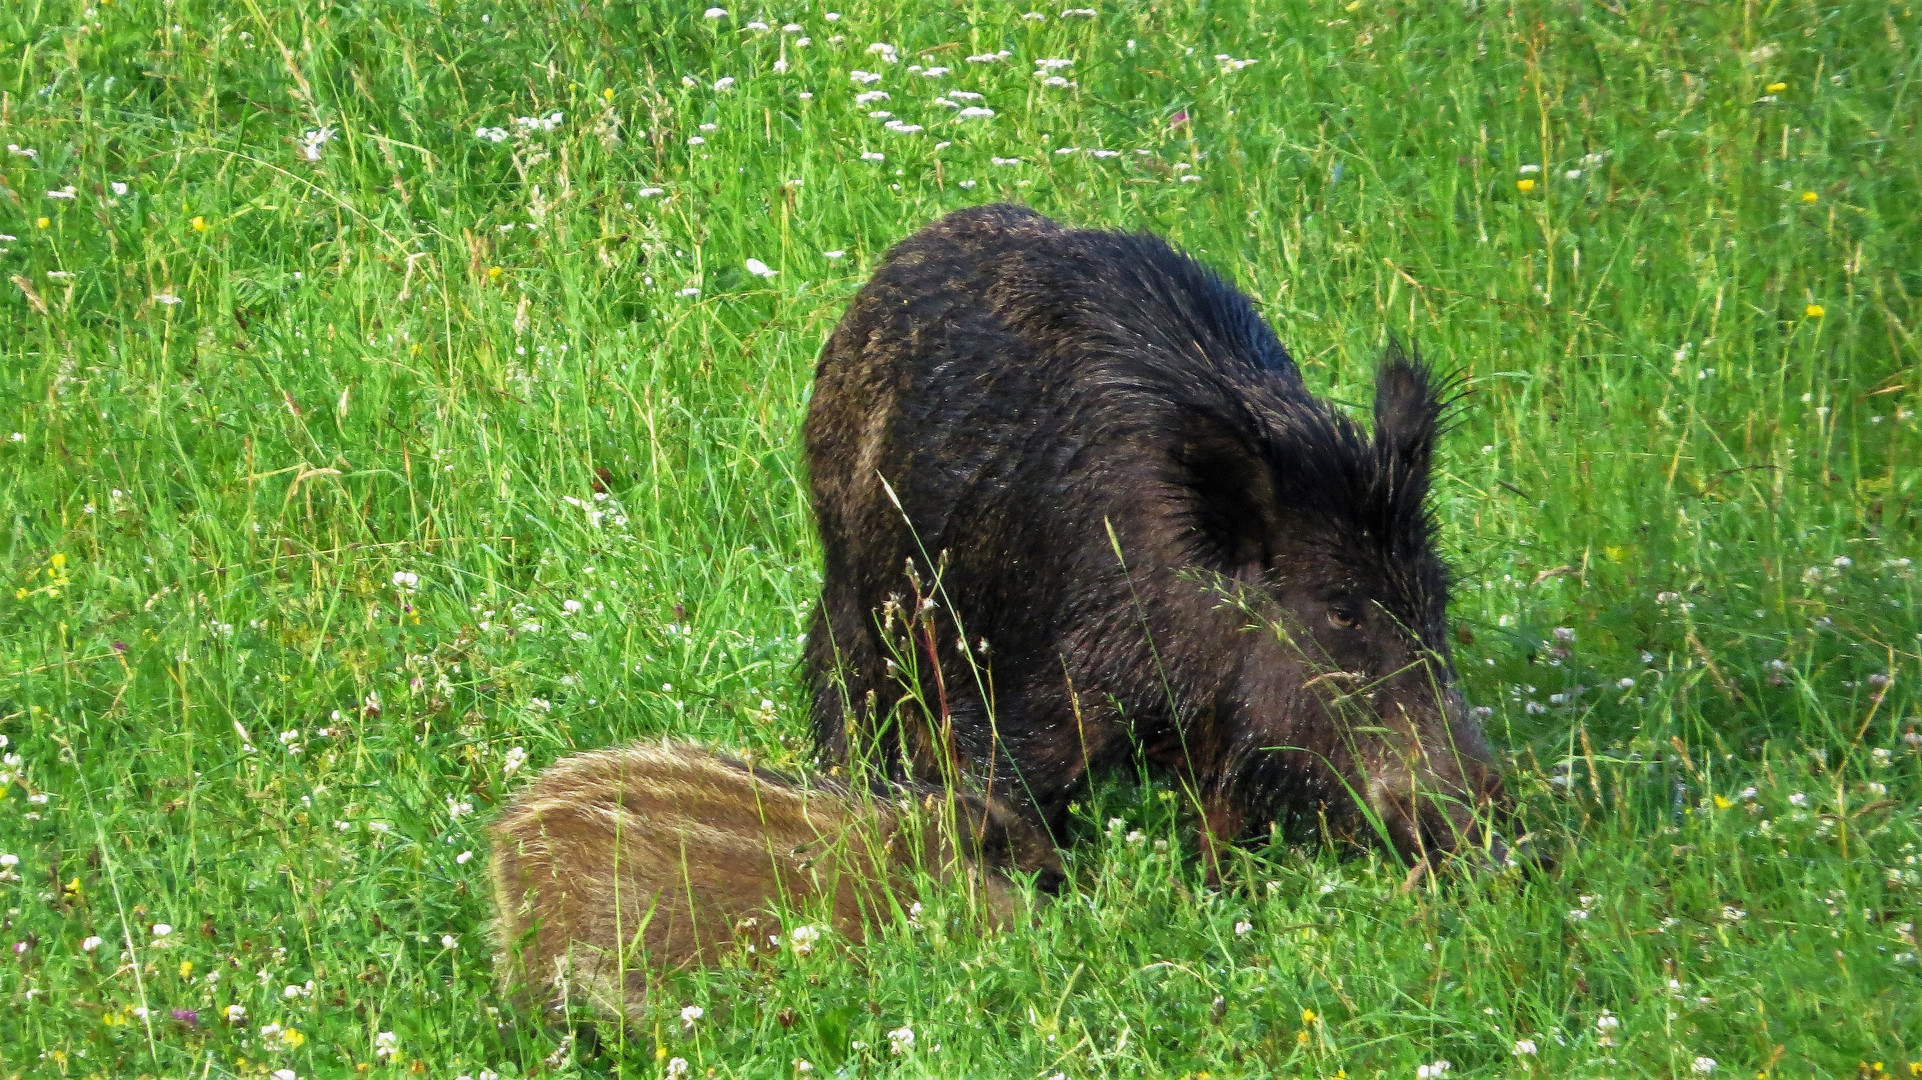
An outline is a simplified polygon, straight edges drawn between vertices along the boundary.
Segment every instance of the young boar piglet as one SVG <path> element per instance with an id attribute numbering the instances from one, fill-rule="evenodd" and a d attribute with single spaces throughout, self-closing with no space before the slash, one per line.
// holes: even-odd
<path id="1" fill-rule="evenodd" d="M 859 943 L 869 921 L 889 919 L 914 901 L 916 875 L 965 879 L 992 924 L 1007 925 L 1022 908 L 1008 871 L 1034 873 L 1038 887 L 1050 891 L 1062 882 L 1059 859 L 1044 835 L 995 800 L 925 785 L 882 784 L 859 790 L 825 777 L 808 783 L 689 745 L 662 742 L 571 755 L 547 769 L 513 799 L 491 827 L 498 944 L 504 958 L 503 979 L 511 995 L 560 1009 L 571 999 L 610 1018 L 639 1014 L 651 972 L 713 962 L 736 946 L 766 951 L 771 937 L 787 946 L 779 912 L 825 913 L 825 922 L 840 938 Z"/>
<path id="2" fill-rule="evenodd" d="M 878 755 L 902 775 L 936 775 L 951 762 L 1053 830 L 1091 774 L 1141 758 L 1168 768 L 1197 798 L 1210 870 L 1222 842 L 1291 818 L 1383 838 L 1413 860 L 1468 845 L 1501 850 L 1486 822 L 1503 801 L 1493 755 L 1457 687 L 1447 623 L 1448 579 L 1428 503 L 1431 463 L 1446 394 L 1426 364 L 1391 347 L 1376 369 L 1372 434 L 1309 391 L 1288 352 L 1242 292 L 1156 237 L 1066 228 L 1021 207 L 994 205 L 954 212 L 900 243 L 856 296 L 822 353 L 805 429 L 805 453 L 825 560 L 824 593 L 806 644 L 816 740 L 831 761 Z M 920 622 L 907 652 L 890 628 L 907 592 Z M 913 668 L 921 692 L 904 694 L 900 673 Z"/>

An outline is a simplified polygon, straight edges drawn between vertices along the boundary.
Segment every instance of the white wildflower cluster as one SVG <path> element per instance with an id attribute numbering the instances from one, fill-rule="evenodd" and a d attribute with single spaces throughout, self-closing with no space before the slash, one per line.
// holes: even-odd
<path id="1" fill-rule="evenodd" d="M 597 530 L 609 524 L 618 529 L 624 529 L 629 525 L 629 520 L 620 501 L 606 492 L 594 492 L 589 499 L 585 500 L 571 496 L 563 496 L 562 500 L 569 505 L 584 511 L 589 527 Z"/>
<path id="2" fill-rule="evenodd" d="M 1216 54 L 1214 58 L 1221 66 L 1221 73 L 1227 74 L 1241 70 L 1258 62 L 1255 58 L 1237 59 L 1228 54 Z"/>
<path id="3" fill-rule="evenodd" d="M 1033 73 L 1034 77 L 1041 79 L 1044 85 L 1055 87 L 1072 87 L 1077 84 L 1056 72 L 1073 65 L 1072 59 L 1052 58 L 1044 58 L 1035 60 L 1036 69 Z"/>
<path id="4" fill-rule="evenodd" d="M 1013 56 L 1012 52 L 1007 50 L 1001 50 L 997 52 L 970 55 L 965 58 L 970 63 L 983 64 L 1004 62 Z"/>

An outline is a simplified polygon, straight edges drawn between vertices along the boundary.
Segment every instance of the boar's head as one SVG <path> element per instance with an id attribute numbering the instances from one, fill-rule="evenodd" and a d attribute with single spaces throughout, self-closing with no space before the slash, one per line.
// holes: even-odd
<path id="1" fill-rule="evenodd" d="M 1199 409 L 1176 457 L 1192 497 L 1194 561 L 1214 574 L 1241 621 L 1234 640 L 1215 642 L 1239 670 L 1224 680 L 1225 697 L 1215 709 L 1213 765 L 1201 791 L 1210 837 L 1229 838 L 1265 818 L 1323 813 L 1355 834 L 1378 836 L 1412 860 L 1464 848 L 1487 848 L 1500 859 L 1500 842 L 1486 824 L 1503 797 L 1492 754 L 1458 689 L 1447 632 L 1448 570 L 1438 551 L 1428 497 L 1432 454 L 1445 404 L 1443 390 L 1427 366 L 1391 345 L 1377 372 L 1372 436 L 1305 393 L 1246 396 L 1230 418 Z"/>

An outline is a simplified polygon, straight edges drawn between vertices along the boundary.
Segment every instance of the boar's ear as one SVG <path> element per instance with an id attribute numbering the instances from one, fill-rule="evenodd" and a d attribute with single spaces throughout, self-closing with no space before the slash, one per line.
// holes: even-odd
<path id="1" fill-rule="evenodd" d="M 1377 455 L 1400 480 L 1425 488 L 1440 421 L 1447 404 L 1436 376 L 1417 354 L 1404 354 L 1398 342 L 1391 339 L 1377 370 L 1374 410 L 1374 439 Z"/>
<path id="2" fill-rule="evenodd" d="M 1248 582 L 1258 580 L 1271 557 L 1270 545 L 1278 527 L 1276 483 L 1272 467 L 1254 444 L 1227 422 L 1209 418 L 1192 427 L 1179 448 L 1177 458 L 1183 484 L 1192 495 L 1197 554 L 1203 562 L 1224 573 Z"/>

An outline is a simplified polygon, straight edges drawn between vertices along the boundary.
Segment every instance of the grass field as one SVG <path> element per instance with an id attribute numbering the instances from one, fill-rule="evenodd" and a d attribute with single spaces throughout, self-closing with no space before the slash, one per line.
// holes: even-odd
<path id="1" fill-rule="evenodd" d="M 1922 683 L 1922 427 L 1922 20 L 1908 3 L 1109 3 L 1087 12 L 978 3 L 765 8 L 571 1 L 14 0 L 0 12 L 0 507 L 0 753 L 0 1077 L 632 1075 L 813 1076 L 1868 1076 L 1921 1074 Z M 984 940 L 934 913 L 871 942 L 677 979 L 631 1035 L 590 1054 L 509 1011 L 492 990 L 483 826 L 496 803 L 567 751 L 665 732 L 807 764 L 796 642 L 819 577 L 796 440 L 816 351 L 887 246 L 949 208 L 1015 199 L 1074 223 L 1158 230 L 1236 278 L 1277 324 L 1316 389 L 1359 403 L 1385 335 L 1412 337 L 1471 387 L 1442 455 L 1438 505 L 1458 575 L 1459 667 L 1553 866 L 1440 880 L 1403 895 L 1391 860 L 1308 845 L 1254 847 L 1220 890 L 1203 889 L 1174 800 L 1118 785 L 1083 806 L 1077 889 L 1028 928 Z"/>

